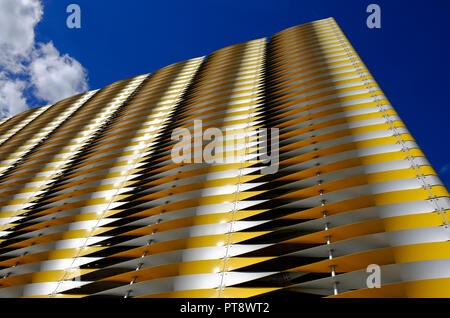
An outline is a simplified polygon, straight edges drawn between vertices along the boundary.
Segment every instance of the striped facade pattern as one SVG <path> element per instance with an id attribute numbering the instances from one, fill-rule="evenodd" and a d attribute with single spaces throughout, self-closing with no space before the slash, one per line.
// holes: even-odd
<path id="1" fill-rule="evenodd" d="M 334 20 L 330 18 L 290 28 L 273 36 L 226 47 L 206 56 L 170 65 L 153 73 L 122 80 L 100 89 L 68 98 L 55 104 L 32 109 L 0 122 L 0 297 L 118 297 L 122 298 L 179 297 L 252 297 L 262 295 L 288 295 L 330 297 L 450 297 L 449 193 L 387 99 Z M 194 129 L 197 120 L 202 120 L 203 130 L 212 127 L 234 132 L 237 138 L 225 141 L 224 157 L 237 159 L 214 164 L 203 162 L 194 156 L 192 164 L 172 161 L 171 151 L 175 143 L 171 133 L 177 128 Z M 279 128 L 279 166 L 277 172 L 264 174 L 258 151 L 264 145 L 256 131 L 261 128 Z M 371 263 L 381 267 L 381 288 L 367 288 L 368 269 Z"/>

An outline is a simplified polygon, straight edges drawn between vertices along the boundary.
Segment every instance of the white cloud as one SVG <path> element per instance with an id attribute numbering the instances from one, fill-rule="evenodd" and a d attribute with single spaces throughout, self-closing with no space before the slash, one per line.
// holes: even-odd
<path id="1" fill-rule="evenodd" d="M 42 100 L 42 103 L 53 103 L 59 100 L 84 91 L 88 90 L 86 71 L 78 61 L 66 54 L 61 55 L 52 42 L 46 43 L 40 43 L 35 41 L 35 28 L 43 16 L 43 6 L 40 0 L 0 0 L 0 118 L 11 116 L 28 108 L 25 96 L 30 96 Z"/>
<path id="2" fill-rule="evenodd" d="M 52 42 L 45 44 L 40 44 L 38 49 L 35 52 L 35 56 L 30 65 L 30 69 L 31 81 L 35 87 L 35 96 L 48 102 L 53 103 L 59 100 L 87 90 L 86 72 L 79 62 L 66 54 L 62 56 L 54 46 Z"/>
<path id="3" fill-rule="evenodd" d="M 13 81 L 5 76 L 4 74 L 0 74 L 0 118 L 8 117 L 12 114 L 18 113 L 27 109 L 27 104 L 25 99 L 22 93 L 26 86 L 25 82 L 17 79 Z"/>
<path id="4" fill-rule="evenodd" d="M 17 67 L 21 68 L 21 62 L 28 60 L 28 56 L 31 52 L 33 48 L 35 40 L 34 28 L 41 18 L 43 13 L 41 2 L 37 0 L 2 0 L 0 3 L 0 66 L 9 70 L 18 71 Z"/>

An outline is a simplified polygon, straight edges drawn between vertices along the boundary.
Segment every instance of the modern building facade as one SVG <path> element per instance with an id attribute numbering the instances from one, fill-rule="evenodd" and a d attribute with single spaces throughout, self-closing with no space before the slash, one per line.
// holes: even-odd
<path id="1" fill-rule="evenodd" d="M 226 47 L 206 56 L 170 65 L 153 73 L 122 80 L 100 89 L 68 98 L 55 104 L 31 109 L 0 122 L 0 297 L 247 297 L 290 294 L 300 297 L 450 297 L 449 193 L 385 96 L 334 20 L 330 18 L 290 28 L 272 36 Z M 234 140 L 224 138 L 223 156 L 234 160 L 212 163 L 198 160 L 196 148 L 203 149 L 204 141 L 193 142 L 192 162 L 173 161 L 174 130 L 185 128 L 195 133 L 195 122 L 201 120 L 202 129 L 214 128 L 236 132 Z M 278 155 L 276 172 L 264 173 L 260 149 Z M 278 135 L 270 134 L 270 142 L 264 143 L 258 130 L 277 128 Z"/>

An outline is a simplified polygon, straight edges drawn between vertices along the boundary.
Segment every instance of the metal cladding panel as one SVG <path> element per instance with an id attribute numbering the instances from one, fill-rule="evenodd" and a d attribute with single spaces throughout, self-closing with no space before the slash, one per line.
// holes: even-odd
<path id="1" fill-rule="evenodd" d="M 329 18 L 290 28 L 272 36 L 226 47 L 203 57 L 173 64 L 153 73 L 122 80 L 100 89 L 68 98 L 55 104 L 32 109 L 0 122 L 0 297 L 249 297 L 261 295 L 306 294 L 335 297 L 450 297 L 450 273 L 447 269 L 450 256 L 448 223 L 450 200 L 447 190 L 374 79 L 333 19 Z M 367 267 L 372 264 L 378 265 L 381 271 L 380 288 L 369 288 Z M 274 169 L 268 171 L 264 156 L 270 152 L 276 159 Z M 205 151 L 212 140 L 222 143 L 211 152 Z M 188 156 L 179 161 L 173 156 L 189 148 Z M 266 141 L 260 131 L 274 131 Z M 182 135 L 191 136 L 193 141 L 183 143 Z M 214 156 L 215 160 L 205 160 L 206 155 Z"/>

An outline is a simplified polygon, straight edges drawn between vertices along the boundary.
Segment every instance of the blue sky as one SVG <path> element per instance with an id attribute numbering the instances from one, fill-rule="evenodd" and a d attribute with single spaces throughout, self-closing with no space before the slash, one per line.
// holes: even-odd
<path id="1" fill-rule="evenodd" d="M 115 0 L 106 1 L 78 0 L 43 0 L 43 15 L 35 30 L 36 43 L 52 43 L 61 55 L 67 54 L 82 65 L 87 72 L 87 83 L 90 89 L 95 89 L 124 78 L 154 71 L 172 63 L 207 54 L 221 47 L 270 35 L 292 26 L 331 16 L 335 18 L 423 150 L 446 184 L 450 186 L 450 147 L 447 135 L 449 113 L 448 76 L 450 69 L 449 55 L 450 47 L 450 0 L 407 1 L 393 0 L 386 1 L 342 0 L 289 1 L 285 0 L 270 1 L 258 0 L 161 1 Z M 66 6 L 76 2 L 81 8 L 81 29 L 70 29 L 66 27 Z M 381 6 L 381 29 L 369 29 L 366 25 L 366 8 L 371 2 Z M 28 105 L 44 104 L 44 100 L 27 91 Z"/>

